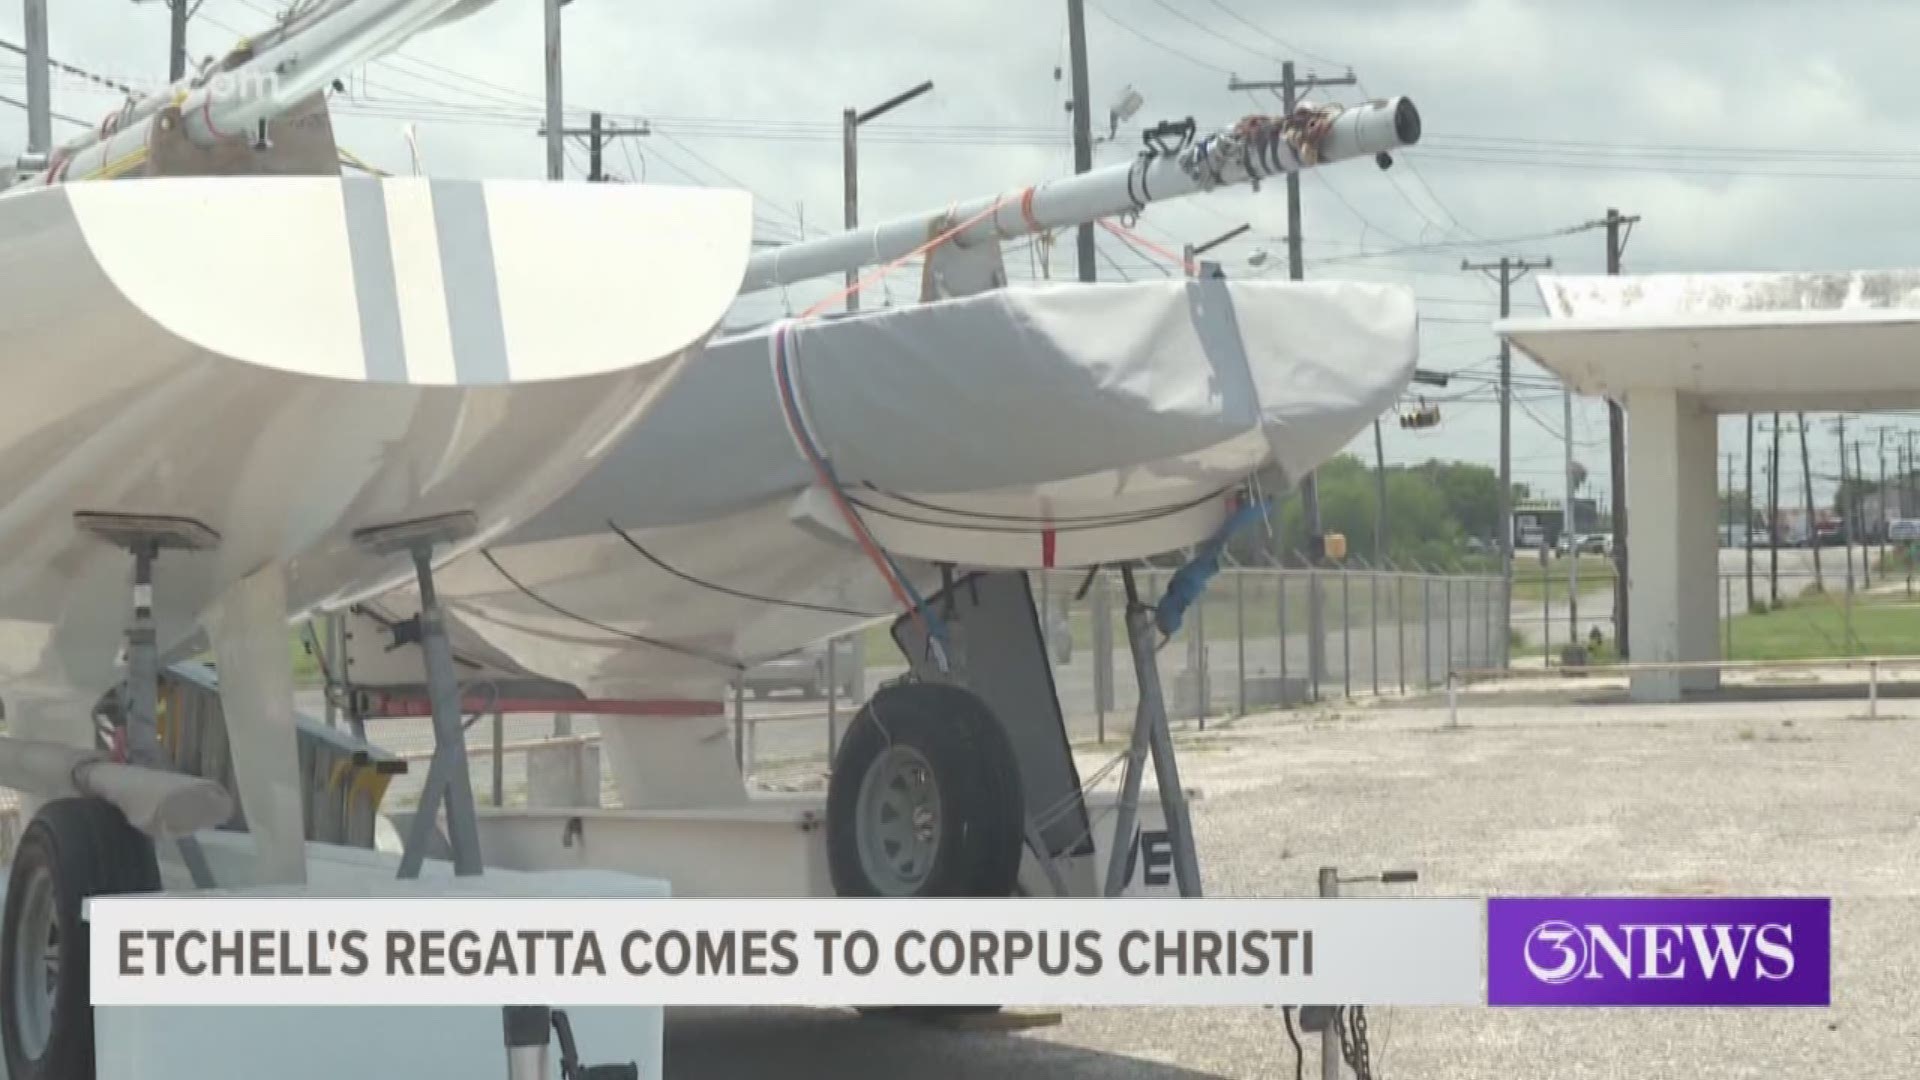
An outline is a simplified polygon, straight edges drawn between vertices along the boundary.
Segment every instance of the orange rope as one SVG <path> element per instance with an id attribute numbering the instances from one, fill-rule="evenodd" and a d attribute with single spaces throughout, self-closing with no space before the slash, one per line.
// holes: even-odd
<path id="1" fill-rule="evenodd" d="M 1136 233 L 1103 218 L 1098 221 L 1099 225 L 1115 235 L 1131 241 L 1158 255 L 1170 263 L 1179 266 L 1190 276 L 1198 272 L 1196 266 L 1181 256 L 1173 253 Z"/>
<path id="2" fill-rule="evenodd" d="M 851 295 L 863 290 L 903 264 L 923 255 L 997 213 L 1007 200 L 1003 195 L 984 211 L 970 219 L 945 231 L 913 250 L 858 279 L 851 285 L 819 301 L 801 313 L 800 318 L 811 318 L 841 302 Z"/>

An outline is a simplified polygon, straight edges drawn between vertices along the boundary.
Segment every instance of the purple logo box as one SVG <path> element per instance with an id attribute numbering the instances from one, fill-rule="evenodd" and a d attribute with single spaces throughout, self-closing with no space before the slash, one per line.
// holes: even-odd
<path id="1" fill-rule="evenodd" d="M 1491 898 L 1488 903 L 1488 1003 L 1492 1006 L 1780 1006 L 1825 1007 L 1830 1004 L 1831 900 L 1823 898 Z"/>

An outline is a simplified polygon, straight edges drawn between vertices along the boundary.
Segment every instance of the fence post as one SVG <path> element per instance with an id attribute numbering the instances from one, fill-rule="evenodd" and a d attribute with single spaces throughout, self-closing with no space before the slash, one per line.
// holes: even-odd
<path id="1" fill-rule="evenodd" d="M 1197 653 L 1196 672 L 1195 718 L 1199 729 L 1204 730 L 1206 716 L 1211 706 L 1211 685 L 1207 635 L 1206 630 L 1207 588 L 1203 588 L 1197 599 L 1195 607 L 1196 617 L 1192 630 L 1194 636 L 1191 640 Z"/>
<path id="2" fill-rule="evenodd" d="M 1725 598 L 1724 608 L 1725 612 L 1724 623 L 1724 648 L 1723 659 L 1729 660 L 1733 659 L 1734 634 L 1733 630 L 1732 579 L 1723 576 L 1723 590 Z"/>
<path id="3" fill-rule="evenodd" d="M 1340 568 L 1341 578 L 1343 661 L 1343 696 L 1349 700 L 1352 696 L 1351 629 L 1351 605 L 1350 572 L 1344 564 Z"/>
<path id="4" fill-rule="evenodd" d="M 503 710 L 496 708 L 492 718 L 493 757 L 491 777 L 492 787 L 492 805 L 497 808 L 504 807 L 504 748 L 505 738 Z"/>
<path id="5" fill-rule="evenodd" d="M 1404 695 L 1407 689 L 1405 655 L 1406 646 L 1404 596 L 1404 574 L 1396 571 L 1394 575 L 1394 608 L 1396 643 L 1396 664 L 1398 675 L 1399 692 Z"/>
<path id="6" fill-rule="evenodd" d="M 1377 697 L 1380 693 L 1378 652 L 1379 648 L 1379 622 L 1380 618 L 1378 581 L 1379 577 L 1379 568 L 1371 568 L 1369 572 L 1369 611 L 1370 663 L 1372 690 L 1373 695 Z"/>
<path id="7" fill-rule="evenodd" d="M 1461 578 L 1461 585 L 1466 594 L 1462 601 L 1462 644 L 1465 650 L 1466 659 L 1471 660 L 1473 653 L 1474 630 L 1472 625 L 1473 599 L 1472 579 L 1468 578 Z M 1450 666 L 1459 659 L 1450 655 Z"/>
<path id="8" fill-rule="evenodd" d="M 1431 619 L 1432 613 L 1431 594 L 1432 576 L 1423 571 L 1421 576 L 1422 590 L 1422 631 L 1423 681 L 1425 686 L 1430 688 L 1435 680 L 1433 676 Z"/>
<path id="9" fill-rule="evenodd" d="M 1495 603 L 1497 591 L 1491 578 L 1482 578 L 1483 599 L 1485 603 L 1485 648 L 1483 654 L 1484 666 L 1491 667 L 1495 666 L 1498 647 L 1497 643 L 1501 632 L 1501 625 L 1498 618 L 1499 613 Z"/>
<path id="10" fill-rule="evenodd" d="M 1455 655 L 1453 636 L 1454 629 L 1453 606 L 1454 579 L 1450 576 L 1443 579 L 1445 596 L 1444 608 L 1446 659 L 1446 669 L 1450 677 L 1454 667 Z"/>
<path id="11" fill-rule="evenodd" d="M 1315 659 L 1323 656 L 1323 642 L 1316 644 L 1315 637 L 1317 628 L 1312 614 L 1319 589 L 1317 564 L 1310 562 L 1307 573 L 1309 614 L 1307 634 L 1308 642 L 1308 658 L 1313 702 L 1318 704 L 1322 700 L 1321 682 L 1323 665 Z"/>
<path id="12" fill-rule="evenodd" d="M 839 647 L 839 639 L 830 638 L 827 643 L 826 662 L 826 681 L 825 694 L 828 718 L 828 727 L 830 732 L 838 732 L 838 679 L 836 657 Z M 1050 661 L 1052 653 L 1045 645 L 1045 626 L 1050 625 L 1043 621 L 1042 626 L 1043 649 Z M 829 750 L 831 755 L 833 735 L 830 735 Z"/>
<path id="13" fill-rule="evenodd" d="M 1246 636 L 1245 572 L 1237 569 L 1232 572 L 1235 581 L 1237 678 L 1236 715 L 1244 717 L 1247 713 Z"/>
<path id="14" fill-rule="evenodd" d="M 1869 718 L 1877 718 L 1878 680 L 1878 660 L 1869 660 Z"/>
<path id="15" fill-rule="evenodd" d="M 1289 697 L 1288 639 L 1289 635 L 1287 595 L 1288 576 L 1284 568 L 1276 570 L 1275 577 L 1278 595 L 1277 604 L 1279 663 L 1282 708 L 1290 704 Z"/>
<path id="16" fill-rule="evenodd" d="M 750 768 L 746 752 L 745 696 L 744 673 L 736 675 L 734 683 L 734 717 L 736 765 L 744 779 Z M 829 751 L 829 763 L 832 755 Z"/>
<path id="17" fill-rule="evenodd" d="M 1457 679 L 1450 665 L 1446 680 L 1446 689 L 1448 704 L 1448 728 L 1458 728 L 1458 698 Z"/>
<path id="18" fill-rule="evenodd" d="M 1098 742 L 1105 745 L 1107 712 L 1114 707 L 1114 686 L 1111 594 L 1105 572 L 1096 577 L 1093 587 L 1092 638 L 1094 685 Z"/>

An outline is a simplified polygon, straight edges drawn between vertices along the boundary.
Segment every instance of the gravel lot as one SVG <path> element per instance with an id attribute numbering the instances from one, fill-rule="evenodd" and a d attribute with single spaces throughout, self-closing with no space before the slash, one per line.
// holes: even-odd
<path id="1" fill-rule="evenodd" d="M 1826 1076 L 1912 1078 L 1920 1073 L 1920 941 L 1920 701 L 1882 701 L 1880 720 L 1861 720 L 1862 702 L 1739 702 L 1662 706 L 1544 704 L 1537 694 L 1476 697 L 1459 730 L 1447 730 L 1444 709 L 1400 704 L 1252 718 L 1183 739 L 1187 781 L 1205 790 L 1194 811 L 1208 891 L 1220 895 L 1307 895 L 1323 863 L 1351 872 L 1414 867 L 1420 894 L 1581 893 L 1794 894 L 1835 896 L 1834 1006 L 1830 1011 L 1377 1009 L 1370 1018 L 1378 1077 L 1597 1078 Z M 666 1057 L 669 1077 L 1119 1077 L 1149 1079 L 1292 1076 L 1294 1059 L 1276 1011 L 1069 1010 L 1060 1024 L 1014 1033 L 939 1030 L 820 1011 L 672 1013 Z M 1319 1075 L 1311 1043 L 1306 1075 Z"/>

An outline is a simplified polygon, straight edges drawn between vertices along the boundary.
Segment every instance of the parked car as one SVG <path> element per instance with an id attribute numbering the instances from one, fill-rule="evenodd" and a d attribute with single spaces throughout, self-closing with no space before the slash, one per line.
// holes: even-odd
<path id="1" fill-rule="evenodd" d="M 1890 542 L 1901 543 L 1920 542 L 1920 519 L 1895 519 L 1888 524 L 1887 537 Z"/>
<path id="2" fill-rule="evenodd" d="M 1609 534 L 1596 533 L 1581 536 L 1578 541 L 1580 554 L 1589 554 L 1605 556 L 1611 553 L 1612 539 Z"/>
<path id="3" fill-rule="evenodd" d="M 743 677 L 745 689 L 758 699 L 783 690 L 797 690 L 808 699 L 825 699 L 830 686 L 828 668 L 828 643 L 823 642 L 763 663 L 748 670 Z M 846 637 L 835 640 L 833 682 L 837 682 L 838 696 L 849 698 L 858 697 L 861 671 L 854 650 L 861 646 L 858 637 Z"/>

